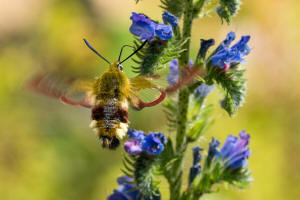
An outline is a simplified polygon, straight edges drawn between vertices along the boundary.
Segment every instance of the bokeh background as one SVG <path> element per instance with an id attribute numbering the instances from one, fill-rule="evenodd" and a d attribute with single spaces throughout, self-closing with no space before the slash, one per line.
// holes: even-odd
<path id="1" fill-rule="evenodd" d="M 0 200 L 61 200 L 78 199 L 104 200 L 117 186 L 116 179 L 120 174 L 122 148 L 115 151 L 104 150 L 100 147 L 99 142 L 89 128 L 90 116 L 89 110 L 65 105 L 24 89 L 24 83 L 35 73 L 47 71 L 58 71 L 72 76 L 93 77 L 103 71 L 106 65 L 84 46 L 82 38 L 87 38 L 109 61 L 117 58 L 121 45 L 131 43 L 133 38 L 128 29 L 131 23 L 129 19 L 131 11 L 142 12 L 158 20 L 162 19 L 158 0 L 145 0 L 136 5 L 134 0 L 63 0 L 0 0 L 0 189 Z M 228 186 L 222 187 L 217 194 L 207 195 L 205 199 L 273 200 L 298 199 L 300 195 L 300 108 L 300 68 L 299 64 L 300 40 L 299 20 L 300 16 L 300 0 L 281 1 L 277 0 L 252 0 L 243 2 L 241 10 L 230 26 L 222 24 L 215 14 L 200 20 L 196 20 L 193 27 L 192 48 L 192 57 L 196 54 L 200 38 L 215 38 L 217 42 L 221 41 L 230 30 L 235 31 L 238 35 L 251 34 L 250 45 L 252 49 L 246 63 L 248 83 L 248 93 L 244 107 L 240 109 L 236 117 L 231 118 L 218 107 L 219 94 L 216 90 L 208 100 L 216 106 L 215 114 L 216 120 L 214 125 L 198 145 L 206 146 L 212 135 L 223 141 L 229 133 L 236 134 L 244 128 L 252 135 L 251 145 L 252 153 L 249 164 L 253 175 L 253 182 L 247 190 L 239 190 Z M 130 110 L 131 126 L 139 129 L 163 131 L 165 122 L 161 106 L 137 112 Z M 165 200 L 168 196 L 168 187 L 163 181 L 161 187 Z M 127 76 L 133 76 L 130 67 L 131 61 L 125 64 Z M 187 164 L 191 162 L 189 157 Z"/>

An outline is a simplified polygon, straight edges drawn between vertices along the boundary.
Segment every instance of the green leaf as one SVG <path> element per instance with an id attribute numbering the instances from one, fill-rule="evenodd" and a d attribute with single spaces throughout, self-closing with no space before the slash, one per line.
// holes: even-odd
<path id="1" fill-rule="evenodd" d="M 245 96 L 246 88 L 246 81 L 243 77 L 245 71 L 244 69 L 240 69 L 235 65 L 236 66 L 231 66 L 229 70 L 225 72 L 221 69 L 217 67 L 209 67 L 208 72 L 206 79 L 207 82 L 211 82 L 213 81 L 217 83 L 222 89 L 223 94 L 224 92 L 224 99 L 220 101 L 222 102 L 220 104 L 222 108 L 226 110 L 230 116 L 234 115 L 239 108 L 243 105 Z"/>
<path id="2" fill-rule="evenodd" d="M 184 5 L 184 1 L 180 0 L 161 0 L 162 5 L 160 7 L 164 9 L 166 11 L 171 13 L 177 17 L 180 18 L 183 12 Z"/>
<path id="3" fill-rule="evenodd" d="M 152 74 L 161 69 L 165 67 L 167 63 L 168 63 L 172 60 L 178 58 L 184 50 L 181 49 L 183 44 L 187 41 L 182 41 L 178 39 L 174 36 L 171 40 L 165 41 L 157 39 L 150 41 L 148 45 L 139 52 L 136 54 L 138 58 L 139 59 L 134 59 L 134 62 L 138 65 L 131 68 L 133 68 L 135 73 L 139 73 L 141 75 L 145 75 Z M 138 40 L 134 41 L 136 49 L 139 45 L 140 47 L 141 42 Z"/>
<path id="4" fill-rule="evenodd" d="M 238 11 L 240 9 L 241 1 L 239 0 L 219 0 L 219 5 L 216 10 L 217 13 L 221 19 L 221 20 L 225 19 L 228 24 L 230 23 L 231 19 L 231 17 L 235 15 Z"/>

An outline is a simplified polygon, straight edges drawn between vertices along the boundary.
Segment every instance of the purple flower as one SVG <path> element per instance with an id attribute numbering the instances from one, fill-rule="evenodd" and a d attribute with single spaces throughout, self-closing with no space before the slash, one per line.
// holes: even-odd
<path id="1" fill-rule="evenodd" d="M 130 139 L 130 141 L 126 141 L 124 144 L 124 148 L 125 152 L 126 152 L 131 155 L 137 155 L 142 152 L 142 150 L 140 146 L 140 142 L 135 140 L 131 141 Z"/>
<path id="2" fill-rule="evenodd" d="M 129 18 L 132 20 L 132 24 L 130 28 L 130 32 L 135 35 L 139 37 L 142 41 L 146 40 L 150 40 L 154 38 L 155 34 L 155 29 L 156 25 L 153 21 L 143 14 L 138 14 L 134 12 L 132 12 L 132 16 Z"/>
<path id="3" fill-rule="evenodd" d="M 150 155 L 157 155 L 161 153 L 162 152 L 167 141 L 165 137 L 162 133 L 149 133 L 147 136 L 144 132 L 131 129 L 127 132 L 127 133 L 130 139 L 133 139 L 128 141 L 124 143 L 124 148 L 127 153 L 131 155 L 136 155 L 142 152 L 146 152 Z"/>
<path id="4" fill-rule="evenodd" d="M 178 18 L 170 13 L 168 12 L 164 12 L 162 16 L 164 22 L 166 22 L 172 25 L 172 27 L 176 28 L 178 25 Z"/>
<path id="5" fill-rule="evenodd" d="M 178 81 L 179 76 L 178 73 L 178 59 L 173 59 L 175 60 L 170 61 L 169 66 L 170 71 L 167 77 L 168 84 L 171 85 L 175 85 Z"/>
<path id="6" fill-rule="evenodd" d="M 208 85 L 204 83 L 203 83 L 195 89 L 194 94 L 197 97 L 205 97 L 214 89 L 214 85 Z"/>
<path id="7" fill-rule="evenodd" d="M 240 41 L 239 41 L 234 45 L 231 47 L 229 47 L 232 42 L 235 38 L 235 34 L 233 32 L 229 32 L 231 33 L 228 33 L 227 37 L 219 46 L 216 50 L 215 53 L 211 59 L 211 62 L 212 66 L 217 66 L 223 69 L 224 68 L 228 68 L 231 63 L 235 63 L 244 62 L 244 57 L 250 53 L 250 49 L 248 45 L 247 44 L 250 39 L 250 36 L 242 36 Z"/>
<path id="8" fill-rule="evenodd" d="M 118 189 L 113 191 L 115 192 L 106 199 L 110 200 L 140 200 L 139 191 L 133 182 L 133 179 L 127 176 L 124 176 L 119 178 L 118 177 L 117 181 L 119 185 Z M 158 196 L 153 195 L 153 200 L 160 200 L 160 194 L 158 191 Z M 145 200 L 149 200 L 149 198 L 145 199 Z"/>
<path id="9" fill-rule="evenodd" d="M 173 35 L 173 31 L 171 26 L 169 25 L 161 24 L 157 24 L 155 28 L 155 32 L 158 37 L 162 40 L 167 40 L 171 39 Z"/>
<path id="10" fill-rule="evenodd" d="M 229 135 L 226 140 L 220 151 L 220 158 L 221 158 L 226 161 L 226 167 L 230 168 L 232 170 L 239 168 L 241 168 L 247 165 L 247 160 L 250 155 L 250 151 L 248 146 L 250 138 L 250 135 L 246 133 L 245 129 L 244 131 L 239 132 L 239 138 L 235 136 Z"/>

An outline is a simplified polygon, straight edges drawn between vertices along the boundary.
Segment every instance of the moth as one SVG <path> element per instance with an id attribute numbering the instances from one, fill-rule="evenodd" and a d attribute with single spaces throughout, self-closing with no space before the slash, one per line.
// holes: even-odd
<path id="1" fill-rule="evenodd" d="M 128 111 L 129 105 L 138 110 L 140 110 L 146 107 L 151 107 L 157 105 L 165 99 L 167 93 L 172 93 L 193 80 L 193 77 L 198 74 L 198 67 L 190 68 L 187 67 L 185 78 L 179 80 L 177 84 L 163 89 L 151 81 L 157 76 L 142 76 L 140 75 L 129 79 L 123 71 L 122 63 L 123 63 L 143 48 L 147 41 L 143 43 L 131 54 L 128 57 L 121 61 L 122 50 L 129 45 L 124 45 L 121 49 L 118 60 L 112 63 L 110 62 L 99 53 L 84 39 L 85 45 L 95 53 L 109 65 L 105 72 L 93 79 L 86 80 L 66 79 L 57 81 L 56 79 L 46 74 L 34 76 L 28 83 L 29 88 L 45 95 L 59 99 L 63 102 L 70 105 L 86 107 L 91 109 L 91 121 L 90 126 L 95 132 L 104 148 L 115 149 L 119 146 L 120 142 L 127 132 L 129 120 Z M 144 102 L 140 97 L 140 91 L 146 89 L 150 89 L 159 91 L 159 95 L 154 101 L 148 102 Z M 84 92 L 84 97 L 80 100 L 74 100 L 70 97 L 77 92 Z"/>
<path id="2" fill-rule="evenodd" d="M 148 107 L 154 106 L 164 100 L 166 93 L 158 86 L 151 81 L 152 77 L 150 76 L 139 76 L 132 78 L 128 78 L 123 71 L 122 63 L 138 52 L 146 43 L 146 41 L 124 60 L 120 61 L 123 48 L 130 45 L 124 45 L 121 50 L 118 60 L 112 63 L 107 60 L 100 54 L 84 39 L 85 44 L 102 59 L 109 64 L 108 68 L 103 73 L 94 79 L 86 80 L 78 80 L 66 79 L 59 82 L 69 87 L 59 87 L 55 80 L 46 74 L 37 76 L 30 80 L 29 87 L 34 90 L 45 95 L 57 98 L 69 105 L 86 107 L 91 109 L 91 121 L 90 126 L 95 132 L 99 138 L 104 148 L 115 149 L 119 146 L 121 139 L 127 134 L 129 120 L 128 117 L 128 107 L 129 105 L 138 110 Z M 151 89 L 158 90 L 160 94 L 158 98 L 151 102 L 143 102 L 139 96 L 139 91 L 143 89 Z M 77 101 L 73 100 L 70 96 L 79 91 L 84 92 L 84 99 Z"/>

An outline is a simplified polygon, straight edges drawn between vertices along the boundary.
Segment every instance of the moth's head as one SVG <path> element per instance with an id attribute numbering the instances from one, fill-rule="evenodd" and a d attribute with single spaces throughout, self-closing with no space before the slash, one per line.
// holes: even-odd
<path id="1" fill-rule="evenodd" d="M 123 71 L 123 69 L 122 64 L 118 61 L 116 61 L 109 66 L 110 70 L 115 71 Z"/>

